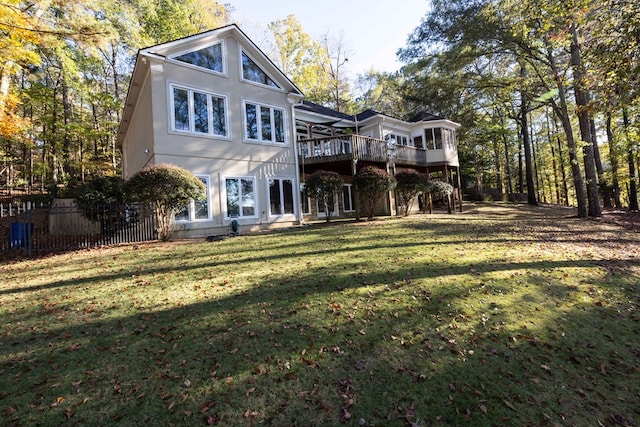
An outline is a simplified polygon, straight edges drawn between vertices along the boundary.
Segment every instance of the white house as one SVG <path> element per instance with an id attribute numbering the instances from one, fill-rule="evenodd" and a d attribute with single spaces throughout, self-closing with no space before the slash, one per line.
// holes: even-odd
<path id="1" fill-rule="evenodd" d="M 249 230 L 290 225 L 300 221 L 298 168 L 295 143 L 294 105 L 302 101 L 302 93 L 235 24 L 218 29 L 140 50 L 137 57 L 117 138 L 118 145 L 122 152 L 124 179 L 128 178 L 145 166 L 164 163 L 170 163 L 187 169 L 202 179 L 208 189 L 206 201 L 191 204 L 189 208 L 176 216 L 177 235 L 181 237 L 208 236 L 225 232 L 234 219 L 243 229 Z"/>
<path id="2" fill-rule="evenodd" d="M 345 184 L 336 212 L 343 216 L 354 215 L 355 208 L 352 178 L 362 166 L 373 164 L 392 172 L 412 168 L 449 182 L 460 189 L 456 134 L 458 124 L 437 116 L 422 114 L 407 122 L 370 110 L 352 116 L 303 100 L 303 94 L 235 24 L 140 50 L 137 57 L 116 141 L 122 153 L 124 179 L 128 178 L 146 166 L 167 163 L 183 167 L 198 176 L 206 185 L 206 200 L 194 202 L 176 217 L 176 237 L 200 237 L 225 234 L 235 219 L 245 232 L 300 224 L 304 217 L 316 218 L 324 216 L 323 209 L 301 193 L 305 176 L 317 169 L 334 170 L 344 176 Z M 391 193 L 381 213 L 395 215 L 395 203 Z"/>

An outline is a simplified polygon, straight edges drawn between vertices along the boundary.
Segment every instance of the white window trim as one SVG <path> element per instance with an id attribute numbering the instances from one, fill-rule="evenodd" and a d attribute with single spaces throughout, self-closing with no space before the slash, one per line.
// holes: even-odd
<path id="1" fill-rule="evenodd" d="M 272 90 L 285 93 L 285 89 L 281 87 L 277 80 L 261 66 L 259 62 L 254 59 L 254 57 L 247 52 L 239 45 L 239 52 L 238 56 L 239 64 L 239 77 L 240 81 L 248 84 L 255 85 L 262 88 L 266 88 Z M 261 69 L 266 75 L 270 79 L 275 83 L 278 87 L 271 86 L 250 80 L 244 78 L 244 73 L 242 57 L 243 53 Z"/>
<path id="2" fill-rule="evenodd" d="M 295 181 L 295 177 L 285 176 L 269 176 L 266 180 L 266 192 L 268 200 L 267 204 L 268 208 L 269 216 L 273 218 L 277 218 L 296 217 L 297 212 L 298 210 L 297 205 L 297 201 Z M 277 213 L 275 214 L 271 212 L 271 204 L 269 182 L 271 179 L 275 180 L 279 180 L 280 197 L 283 197 L 283 192 L 282 181 L 287 180 L 291 181 L 292 188 L 293 208 L 293 213 L 283 213 L 285 214 Z"/>
<path id="3" fill-rule="evenodd" d="M 339 206 L 339 197 L 341 197 L 337 194 L 334 194 L 335 203 L 334 204 L 334 209 L 332 213 L 332 218 L 338 217 L 340 213 Z M 326 212 L 320 212 L 320 201 L 317 197 L 316 200 L 316 206 L 317 218 L 326 218 L 327 215 Z"/>
<path id="4" fill-rule="evenodd" d="M 242 107 L 243 121 L 243 141 L 245 142 L 257 144 L 266 144 L 272 146 L 278 146 L 283 147 L 289 145 L 287 132 L 288 128 L 287 111 L 286 109 L 278 106 L 255 101 L 248 99 L 243 99 Z M 273 140 L 267 140 L 261 139 L 262 135 L 261 128 L 262 126 L 260 118 L 260 107 L 265 107 L 270 108 L 271 112 L 270 116 L 272 123 L 272 132 Z M 256 117 L 257 129 L 257 134 L 260 139 L 250 139 L 247 135 L 247 116 L 246 112 L 247 104 L 251 104 L 257 107 Z M 282 111 L 283 123 L 284 141 L 282 142 L 275 141 L 275 116 L 273 112 L 276 110 Z"/>
<path id="5" fill-rule="evenodd" d="M 220 183 L 221 187 L 222 202 L 223 206 L 225 220 L 242 219 L 255 219 L 259 218 L 260 206 L 258 197 L 257 178 L 254 176 L 230 175 L 226 176 L 223 176 Z M 227 189 L 226 182 L 229 179 L 238 179 L 236 180 L 244 179 L 253 181 L 254 199 L 255 204 L 254 207 L 254 215 L 250 216 L 229 216 L 227 208 L 227 204 L 228 198 L 226 187 Z M 241 206 L 240 211 L 243 210 Z"/>
<path id="6" fill-rule="evenodd" d="M 228 73 L 226 44 L 224 40 L 220 40 L 219 42 L 208 44 L 205 46 L 201 46 L 194 48 L 178 52 L 169 56 L 166 60 L 175 64 L 196 70 L 205 72 L 224 77 L 228 77 Z M 220 44 L 222 48 L 221 47 L 222 63 L 222 72 L 217 71 L 202 67 L 192 64 L 176 59 L 176 57 L 189 53 L 194 52 L 214 45 L 216 44 Z"/>
<path id="7" fill-rule="evenodd" d="M 212 220 L 212 210 L 211 187 L 211 179 L 210 175 L 206 174 L 194 174 L 197 178 L 204 179 L 205 183 L 205 194 L 207 202 L 207 218 L 195 218 L 195 200 L 191 200 L 187 206 L 189 218 L 185 219 L 176 219 L 175 222 L 178 223 L 187 223 L 204 222 Z"/>
<path id="8" fill-rule="evenodd" d="M 354 191 L 353 184 L 343 184 L 343 190 L 345 186 L 349 188 L 349 193 L 353 201 L 350 200 L 351 206 L 352 204 L 351 209 L 348 210 L 344 207 L 346 207 L 344 196 L 345 196 L 343 191 L 341 191 L 342 195 L 343 208 L 343 212 L 347 213 L 348 212 L 355 212 L 355 201 L 355 195 L 353 191 Z"/>
<path id="9" fill-rule="evenodd" d="M 312 203 L 312 199 L 310 196 L 306 195 L 304 190 L 305 186 L 304 184 L 301 184 L 299 191 L 299 194 L 300 200 L 298 201 L 299 209 L 300 210 L 302 215 L 311 215 L 312 211 L 311 209 Z M 302 198 L 306 198 L 307 201 L 308 211 L 305 212 L 302 208 Z"/>
<path id="10" fill-rule="evenodd" d="M 206 138 L 232 140 L 231 129 L 231 124 L 229 118 L 229 99 L 227 95 L 222 94 L 199 88 L 169 81 L 167 87 L 168 95 L 169 133 L 175 134 L 196 136 Z M 195 115 L 191 112 L 195 112 L 194 107 L 194 98 L 191 93 L 196 92 L 207 95 L 208 104 L 212 97 L 222 98 L 224 102 L 225 113 L 226 135 L 218 135 L 213 133 L 212 118 L 213 110 L 208 108 L 208 117 L 211 133 L 203 133 L 195 131 Z M 184 130 L 176 129 L 175 122 L 174 97 L 174 88 L 186 90 L 190 93 L 188 100 L 189 106 L 189 126 L 190 130 Z"/>

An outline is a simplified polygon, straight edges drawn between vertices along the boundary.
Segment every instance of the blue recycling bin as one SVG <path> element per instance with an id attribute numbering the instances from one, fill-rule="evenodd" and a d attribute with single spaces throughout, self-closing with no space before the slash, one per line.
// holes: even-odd
<path id="1" fill-rule="evenodd" d="M 10 234 L 10 247 L 14 249 L 17 248 L 23 248 L 27 247 L 28 242 L 32 235 L 33 231 L 33 223 L 15 222 L 11 223 Z"/>

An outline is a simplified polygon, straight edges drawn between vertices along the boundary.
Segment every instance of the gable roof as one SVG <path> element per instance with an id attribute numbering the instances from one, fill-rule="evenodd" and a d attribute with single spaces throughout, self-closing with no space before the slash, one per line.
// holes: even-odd
<path id="1" fill-rule="evenodd" d="M 208 41 L 212 43 L 227 35 L 233 35 L 248 53 L 265 65 L 269 74 L 280 82 L 284 83 L 283 88 L 285 92 L 297 99 L 302 99 L 304 95 L 300 90 L 258 46 L 235 24 L 230 24 L 219 28 L 144 48 L 139 50 L 131 77 L 120 124 L 117 133 L 117 146 L 121 148 L 135 109 L 137 101 L 148 71 L 149 66 L 147 58 L 157 58 L 165 61 L 170 55 L 180 51 L 180 47 L 199 43 L 206 47 Z"/>

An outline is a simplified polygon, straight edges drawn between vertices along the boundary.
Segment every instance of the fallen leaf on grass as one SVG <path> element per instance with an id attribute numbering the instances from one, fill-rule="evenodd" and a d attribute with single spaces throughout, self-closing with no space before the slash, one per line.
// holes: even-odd
<path id="1" fill-rule="evenodd" d="M 514 405 L 509 402 L 510 401 L 504 400 L 503 399 L 504 404 L 510 409 L 514 411 L 517 411 Z"/>
<path id="2" fill-rule="evenodd" d="M 480 405 L 479 407 L 482 412 L 486 415 L 488 412 L 487 407 L 484 405 Z"/>
<path id="3" fill-rule="evenodd" d="M 199 409 L 200 413 L 204 414 L 205 413 L 214 406 L 215 406 L 216 402 L 217 401 L 209 401 L 211 402 L 207 402 L 201 405 Z"/>
<path id="4" fill-rule="evenodd" d="M 351 419 L 352 415 L 348 411 L 346 408 L 343 408 L 343 411 L 342 422 L 345 422 Z"/>

